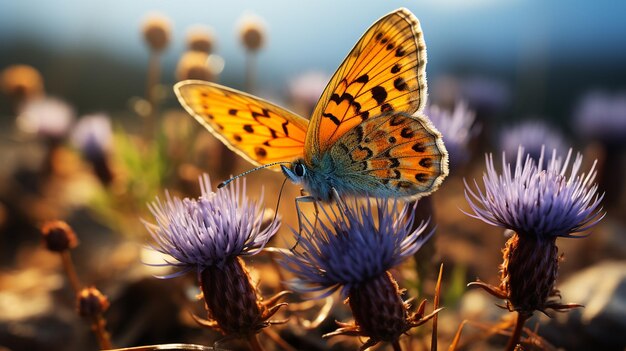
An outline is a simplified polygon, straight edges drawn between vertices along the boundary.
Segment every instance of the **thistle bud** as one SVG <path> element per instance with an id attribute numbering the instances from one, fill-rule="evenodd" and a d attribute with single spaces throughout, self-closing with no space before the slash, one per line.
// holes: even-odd
<path id="1" fill-rule="evenodd" d="M 44 242 L 48 250 L 56 252 L 61 252 L 75 248 L 78 244 L 78 240 L 72 228 L 64 221 L 49 221 L 43 225 L 41 230 L 43 235 Z"/>
<path id="2" fill-rule="evenodd" d="M 99 315 L 105 312 L 109 308 L 110 304 L 107 297 L 102 294 L 97 288 L 93 287 L 83 288 L 80 292 L 77 298 L 77 309 L 80 316 L 85 317 L 94 317 Z"/>
<path id="3" fill-rule="evenodd" d="M 31 98 L 43 95 L 44 89 L 43 79 L 40 73 L 36 69 L 31 66 L 19 64 L 10 66 L 4 69 L 0 75 L 0 88 L 2 92 L 18 103 Z"/>
<path id="4" fill-rule="evenodd" d="M 209 54 L 213 51 L 215 40 L 213 31 L 209 28 L 198 26 L 190 29 L 188 33 L 186 38 L 187 46 L 190 51 L 196 51 L 204 53 Z"/>
<path id="5" fill-rule="evenodd" d="M 253 52 L 260 50 L 265 43 L 266 37 L 266 27 L 261 18 L 253 15 L 246 15 L 241 19 L 239 27 L 239 34 L 241 42 L 248 51 Z"/>
<path id="6" fill-rule="evenodd" d="M 144 39 L 152 51 L 157 52 L 163 51 L 169 43 L 171 34 L 171 23 L 167 17 L 157 14 L 152 14 L 145 19 L 142 25 L 142 31 Z"/>

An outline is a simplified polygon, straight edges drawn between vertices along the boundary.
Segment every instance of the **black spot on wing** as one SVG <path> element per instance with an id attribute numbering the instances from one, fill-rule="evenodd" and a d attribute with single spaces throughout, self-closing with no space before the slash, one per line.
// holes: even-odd
<path id="1" fill-rule="evenodd" d="M 401 131 L 400 135 L 404 138 L 411 138 L 414 136 L 414 132 L 412 128 L 407 126 L 408 127 L 403 128 Z"/>
<path id="2" fill-rule="evenodd" d="M 377 104 L 381 104 L 386 100 L 387 96 L 387 92 L 384 87 L 380 86 L 376 86 L 371 89 L 372 97 L 376 100 Z"/>
<path id="3" fill-rule="evenodd" d="M 415 175 L 415 179 L 419 182 L 422 183 L 425 183 L 428 179 L 428 174 L 424 173 L 418 173 Z"/>
<path id="4" fill-rule="evenodd" d="M 402 77 L 399 77 L 394 80 L 394 86 L 397 90 L 402 91 L 404 91 L 408 89 L 408 86 L 405 81 Z"/>
<path id="5" fill-rule="evenodd" d="M 235 116 L 237 114 L 237 110 L 235 109 L 229 109 L 228 114 L 232 116 Z"/>
<path id="6" fill-rule="evenodd" d="M 405 55 L 406 53 L 404 49 L 401 46 L 396 49 L 396 51 L 395 56 L 397 57 L 401 57 Z"/>
<path id="7" fill-rule="evenodd" d="M 339 126 L 341 122 L 340 121 L 338 118 L 331 113 L 323 113 L 322 116 L 326 118 L 329 118 L 335 125 Z"/>
<path id="8" fill-rule="evenodd" d="M 246 131 L 248 133 L 253 133 L 254 131 L 253 127 L 251 126 L 253 125 L 247 124 L 243 126 L 244 131 Z"/>
<path id="9" fill-rule="evenodd" d="M 418 142 L 416 142 L 412 147 L 413 150 L 419 153 L 423 153 L 425 151 L 425 147 L 422 143 Z"/>
<path id="10" fill-rule="evenodd" d="M 366 74 L 364 74 L 355 80 L 355 82 L 360 83 L 367 83 L 369 80 L 369 76 Z"/>
<path id="11" fill-rule="evenodd" d="M 391 73 L 394 73 L 395 74 L 399 72 L 401 68 L 401 65 L 398 63 L 396 63 L 396 65 L 395 63 L 391 69 Z"/>
<path id="12" fill-rule="evenodd" d="M 255 155 L 260 158 L 265 158 L 267 155 L 267 151 L 263 148 L 258 146 L 254 148 Z"/>
<path id="13" fill-rule="evenodd" d="M 430 168 L 432 165 L 432 159 L 427 157 L 424 157 L 426 158 L 422 158 L 419 162 L 419 165 L 425 168 Z"/>

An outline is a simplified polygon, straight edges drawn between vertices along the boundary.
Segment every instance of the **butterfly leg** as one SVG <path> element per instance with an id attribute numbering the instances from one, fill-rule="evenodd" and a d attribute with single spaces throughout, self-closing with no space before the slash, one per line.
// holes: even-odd
<path id="1" fill-rule="evenodd" d="M 302 211 L 300 207 L 300 203 L 313 203 L 315 210 L 315 224 L 313 228 L 315 228 L 317 223 L 317 216 L 318 212 L 317 203 L 315 197 L 309 195 L 305 195 L 304 189 L 301 189 L 301 196 L 295 198 L 295 202 L 298 220 L 298 235 L 295 245 L 291 248 L 291 252 L 298 246 L 301 236 L 303 228 L 303 221 L 302 217 L 303 215 Z"/>

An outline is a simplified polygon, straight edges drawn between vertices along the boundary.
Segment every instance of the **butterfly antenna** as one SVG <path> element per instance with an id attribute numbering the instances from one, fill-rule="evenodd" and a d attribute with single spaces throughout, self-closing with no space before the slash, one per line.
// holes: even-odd
<path id="1" fill-rule="evenodd" d="M 274 214 L 273 222 L 276 220 L 278 213 L 279 206 L 281 201 L 282 195 L 283 190 L 287 180 L 287 178 L 285 178 L 281 186 L 278 196 L 278 198 Z"/>
<path id="2" fill-rule="evenodd" d="M 280 162 L 276 162 L 260 166 L 242 173 L 224 181 L 217 185 L 218 190 L 219 189 L 227 185 L 234 180 L 241 177 L 258 170 L 282 164 L 290 164 L 291 162 L 282 161 Z"/>

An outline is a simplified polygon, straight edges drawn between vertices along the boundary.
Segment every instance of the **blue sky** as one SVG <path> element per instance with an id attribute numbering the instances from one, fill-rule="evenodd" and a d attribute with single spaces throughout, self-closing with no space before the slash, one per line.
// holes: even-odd
<path id="1" fill-rule="evenodd" d="M 308 70 L 321 70 L 332 73 L 368 26 L 380 17 L 398 7 L 407 7 L 421 20 L 428 48 L 428 73 L 430 77 L 461 67 L 486 67 L 496 71 L 518 71 L 526 65 L 574 65 L 588 71 L 609 64 L 621 64 L 626 58 L 626 2 L 612 1 L 500 1 L 496 0 L 382 1 L 278 1 L 122 0 L 93 1 L 73 0 L 0 0 L 0 49 L 25 40 L 44 49 L 43 55 L 57 57 L 87 48 L 107 53 L 116 60 L 143 67 L 147 59 L 147 51 L 139 33 L 140 23 L 148 12 L 157 11 L 171 18 L 174 25 L 173 42 L 164 55 L 165 76 L 170 75 L 179 56 L 184 49 L 184 35 L 190 26 L 200 24 L 212 26 L 218 39 L 216 52 L 224 57 L 226 62 L 224 77 L 233 82 L 242 82 L 244 57 L 236 35 L 235 24 L 243 13 L 254 13 L 266 19 L 270 35 L 268 44 L 259 57 L 259 84 L 278 92 L 292 75 Z M 17 56 L 10 59 L 27 62 L 34 58 Z"/>

